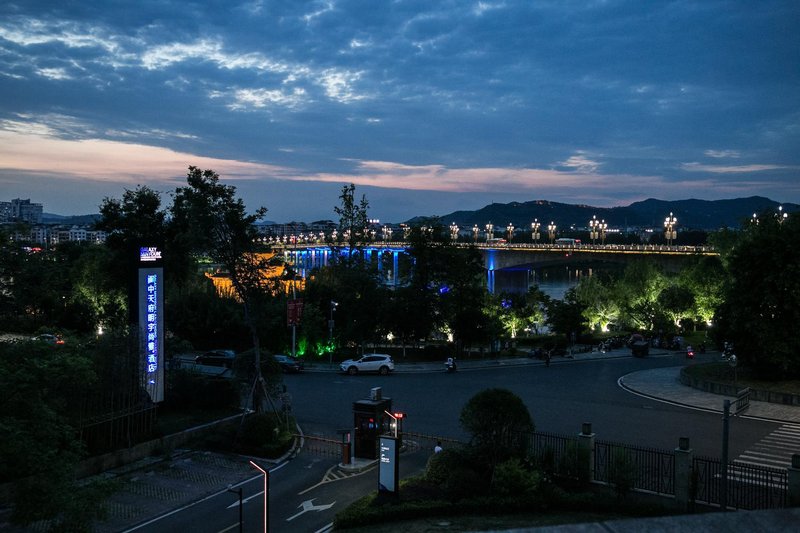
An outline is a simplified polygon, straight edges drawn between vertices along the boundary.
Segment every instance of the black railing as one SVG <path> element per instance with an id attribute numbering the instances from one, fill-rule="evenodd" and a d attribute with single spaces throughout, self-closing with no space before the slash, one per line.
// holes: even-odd
<path id="1" fill-rule="evenodd" d="M 622 483 L 629 484 L 631 488 L 669 495 L 675 495 L 675 457 L 673 452 L 668 451 L 597 440 L 595 442 L 594 471 L 594 480 L 614 485 L 618 485 Z"/>
<path id="2" fill-rule="evenodd" d="M 786 470 L 734 461 L 728 465 L 727 495 L 726 508 L 749 510 L 783 508 L 788 505 L 788 474 Z M 693 501 L 715 505 L 721 505 L 722 464 L 721 460 L 705 457 L 695 457 L 693 461 L 692 494 Z"/>

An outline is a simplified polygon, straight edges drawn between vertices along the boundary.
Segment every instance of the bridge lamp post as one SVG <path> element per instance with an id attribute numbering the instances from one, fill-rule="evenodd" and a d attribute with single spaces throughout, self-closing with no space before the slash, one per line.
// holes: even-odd
<path id="1" fill-rule="evenodd" d="M 513 238 L 515 228 L 512 223 L 509 223 L 506 228 L 507 233 L 508 237 L 508 241 L 511 242 Z"/>
<path id="2" fill-rule="evenodd" d="M 594 245 L 598 236 L 598 227 L 601 221 L 597 221 L 596 216 L 592 216 L 594 217 L 589 221 L 590 235 L 590 239 L 592 240 L 592 244 Z"/>
<path id="3" fill-rule="evenodd" d="M 556 233 L 557 227 L 553 221 L 547 226 L 548 231 L 548 235 L 550 242 L 551 246 L 553 244 L 556 236 Z"/>
<path id="4" fill-rule="evenodd" d="M 382 228 L 382 237 L 384 242 L 388 241 L 391 234 L 391 231 L 388 226 L 384 225 Z"/>
<path id="5" fill-rule="evenodd" d="M 402 225 L 403 233 L 403 237 L 405 241 L 407 241 L 410 235 L 411 231 L 411 227 L 407 225 L 403 224 L 405 225 Z"/>
<path id="6" fill-rule="evenodd" d="M 604 243 L 606 236 L 607 223 L 605 223 L 604 219 L 602 219 L 599 225 L 601 244 L 605 245 L 604 244 Z"/>
<path id="7" fill-rule="evenodd" d="M 493 238 L 493 231 L 494 227 L 492 223 L 488 223 L 485 227 L 486 233 L 486 238 L 487 242 L 491 239 Z"/>
<path id="8" fill-rule="evenodd" d="M 754 226 L 759 224 L 758 218 L 756 213 L 753 213 L 752 217 L 751 218 L 751 224 L 754 225 Z"/>
<path id="9" fill-rule="evenodd" d="M 777 215 L 779 224 L 782 224 L 788 217 L 788 213 L 784 212 L 783 211 L 782 205 L 778 207 L 778 211 Z"/>
<path id="10" fill-rule="evenodd" d="M 531 224 L 531 229 L 532 233 L 531 236 L 532 240 L 534 243 L 538 243 L 540 236 L 539 229 L 541 224 L 538 221 L 538 219 L 535 219 Z"/>
<path id="11" fill-rule="evenodd" d="M 473 233 L 474 242 L 477 243 L 479 236 L 479 228 L 476 223 L 474 225 L 472 229 Z"/>
<path id="12" fill-rule="evenodd" d="M 453 221 L 449 227 L 452 241 L 455 242 L 458 240 L 458 235 L 459 229 L 458 225 L 455 224 Z"/>
<path id="13" fill-rule="evenodd" d="M 675 228 L 677 222 L 677 218 L 673 216 L 671 211 L 670 214 L 664 221 L 665 233 L 665 237 L 667 241 L 668 245 L 671 245 L 673 240 L 675 240 L 677 236 L 677 232 Z"/>

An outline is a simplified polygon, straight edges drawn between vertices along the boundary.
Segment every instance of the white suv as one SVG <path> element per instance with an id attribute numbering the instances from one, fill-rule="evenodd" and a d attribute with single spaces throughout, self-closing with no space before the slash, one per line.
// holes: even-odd
<path id="1" fill-rule="evenodd" d="M 351 375 L 354 375 L 360 372 L 376 372 L 382 375 L 385 375 L 394 370 L 394 363 L 390 355 L 384 354 L 374 354 L 364 354 L 360 359 L 354 360 L 351 359 L 343 361 L 340 365 L 341 370 Z"/>

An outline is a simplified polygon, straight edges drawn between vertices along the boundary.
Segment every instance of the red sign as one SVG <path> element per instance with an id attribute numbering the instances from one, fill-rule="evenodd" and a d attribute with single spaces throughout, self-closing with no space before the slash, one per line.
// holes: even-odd
<path id="1" fill-rule="evenodd" d="M 297 299 L 288 301 L 287 308 L 287 326 L 296 326 L 300 325 L 301 318 L 303 309 L 303 299 Z"/>

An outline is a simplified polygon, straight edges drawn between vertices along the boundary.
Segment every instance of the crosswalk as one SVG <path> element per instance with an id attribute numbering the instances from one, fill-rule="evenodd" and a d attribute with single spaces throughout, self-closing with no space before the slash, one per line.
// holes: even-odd
<path id="1" fill-rule="evenodd" d="M 778 468 L 786 468 L 791 466 L 791 458 L 793 454 L 800 453 L 800 424 L 784 424 L 758 441 L 738 457 L 735 461 L 741 463 Z"/>

